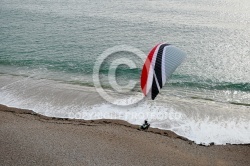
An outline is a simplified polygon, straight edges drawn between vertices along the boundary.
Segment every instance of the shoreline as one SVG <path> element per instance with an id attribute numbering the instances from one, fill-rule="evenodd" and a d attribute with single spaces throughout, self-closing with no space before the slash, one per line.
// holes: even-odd
<path id="1" fill-rule="evenodd" d="M 0 105 L 0 165 L 80 165 L 237 165 L 241 166 L 250 165 L 250 144 L 229 145 L 221 145 L 205 146 L 196 144 L 189 140 L 176 134 L 171 131 L 150 128 L 148 132 L 141 131 L 137 130 L 139 126 L 130 124 L 121 120 L 110 120 L 106 119 L 98 120 L 83 120 L 63 118 L 48 117 L 34 112 L 30 110 L 21 109 Z"/>
<path id="2" fill-rule="evenodd" d="M 52 80 L 31 78 L 27 80 L 22 77 L 11 77 L 7 76 L 1 76 L 0 87 L 2 87 L 2 92 L 0 95 L 2 99 L 1 103 L 20 108 L 30 109 L 38 113 L 52 117 L 61 117 L 91 120 L 94 119 L 115 119 L 124 120 L 132 124 L 141 125 L 145 119 L 148 119 L 152 127 L 158 128 L 162 130 L 170 130 L 181 136 L 193 141 L 197 144 L 202 144 L 206 146 L 210 144 L 223 145 L 227 143 L 236 144 L 243 144 L 250 143 L 249 136 L 249 122 L 250 116 L 249 111 L 246 107 L 224 103 L 186 98 L 171 95 L 166 98 L 161 94 L 162 98 L 153 102 L 149 100 L 143 100 L 134 107 L 121 108 L 121 111 L 114 106 L 107 102 L 98 94 L 94 87 L 89 87 L 67 84 L 63 82 L 59 82 Z M 127 102 L 118 98 L 117 102 Z"/>
<path id="3" fill-rule="evenodd" d="M 91 125 L 104 124 L 102 125 L 109 124 L 114 125 L 123 126 L 136 130 L 138 130 L 140 125 L 137 125 L 131 124 L 123 120 L 107 119 L 90 120 L 78 119 L 65 118 L 53 117 L 46 116 L 35 112 L 31 110 L 12 107 L 0 104 L 0 111 L 6 112 L 10 112 L 16 114 L 24 114 L 31 115 L 37 117 L 37 120 L 41 121 L 46 122 L 61 124 L 65 124 L 82 125 L 87 125 L 85 126 Z M 158 134 L 164 136 L 174 139 L 179 139 L 188 142 L 189 144 L 193 144 L 201 146 L 209 147 L 210 146 L 226 146 L 224 145 L 217 145 L 212 142 L 208 145 L 201 144 L 197 144 L 193 141 L 188 139 L 188 138 L 181 136 L 172 131 L 155 128 L 150 127 L 147 131 L 143 131 L 145 132 L 149 132 L 154 134 Z M 249 146 L 250 148 L 250 143 L 244 144 L 236 144 L 226 143 L 226 145 L 232 145 Z"/>

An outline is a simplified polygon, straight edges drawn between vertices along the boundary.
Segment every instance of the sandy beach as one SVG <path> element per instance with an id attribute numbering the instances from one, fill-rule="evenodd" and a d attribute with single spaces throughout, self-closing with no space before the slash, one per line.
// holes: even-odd
<path id="1" fill-rule="evenodd" d="M 89 121 L 47 117 L 33 112 L 33 111 L 7 107 L 2 105 L 0 107 L 0 165 L 239 165 L 250 165 L 250 145 L 215 145 L 207 147 L 195 144 L 185 138 L 181 137 L 170 131 L 165 131 L 152 128 L 147 132 L 137 130 L 138 126 L 129 124 L 123 121 L 109 120 L 97 120 Z"/>

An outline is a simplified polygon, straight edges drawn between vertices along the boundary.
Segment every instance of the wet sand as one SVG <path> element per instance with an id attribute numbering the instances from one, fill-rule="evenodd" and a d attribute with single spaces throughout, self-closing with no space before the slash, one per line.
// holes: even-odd
<path id="1" fill-rule="evenodd" d="M 170 131 L 149 128 L 151 129 L 147 132 L 137 130 L 138 126 L 130 124 L 126 122 L 117 120 L 94 120 L 90 121 L 59 118 L 47 117 L 33 112 L 33 111 L 7 107 L 0 104 L 0 165 L 103 165 L 191 165 L 250 165 L 250 145 L 223 145 L 203 146 L 195 144 L 185 138 L 181 137 Z"/>

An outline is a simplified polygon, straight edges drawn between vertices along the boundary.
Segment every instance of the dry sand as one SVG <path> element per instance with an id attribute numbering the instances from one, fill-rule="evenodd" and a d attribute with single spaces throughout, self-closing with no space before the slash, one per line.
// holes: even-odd
<path id="1" fill-rule="evenodd" d="M 153 165 L 157 166 L 164 165 L 243 165 L 247 166 L 250 165 L 250 145 L 216 145 L 207 147 L 195 144 L 181 137 L 170 131 L 166 131 L 155 129 L 151 129 L 147 132 L 137 130 L 138 126 L 129 124 L 123 121 L 109 120 L 97 120 L 93 121 L 75 120 L 59 118 L 52 118 L 40 115 L 29 110 L 16 109 L 0 105 L 0 165 L 99 165 L 103 166 L 108 165 Z"/>

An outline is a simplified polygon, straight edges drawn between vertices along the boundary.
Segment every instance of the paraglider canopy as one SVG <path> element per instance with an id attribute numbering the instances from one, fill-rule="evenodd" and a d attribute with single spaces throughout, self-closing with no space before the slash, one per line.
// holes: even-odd
<path id="1" fill-rule="evenodd" d="M 186 57 L 186 53 L 184 52 L 172 45 L 164 43 L 161 43 L 152 48 L 152 49 L 148 55 L 143 67 L 141 75 L 141 88 L 145 96 L 147 95 L 151 95 L 151 99 L 154 100 L 157 95 L 158 95 L 160 90 L 165 84 L 170 77 L 171 75 L 176 69 L 184 60 Z"/>

